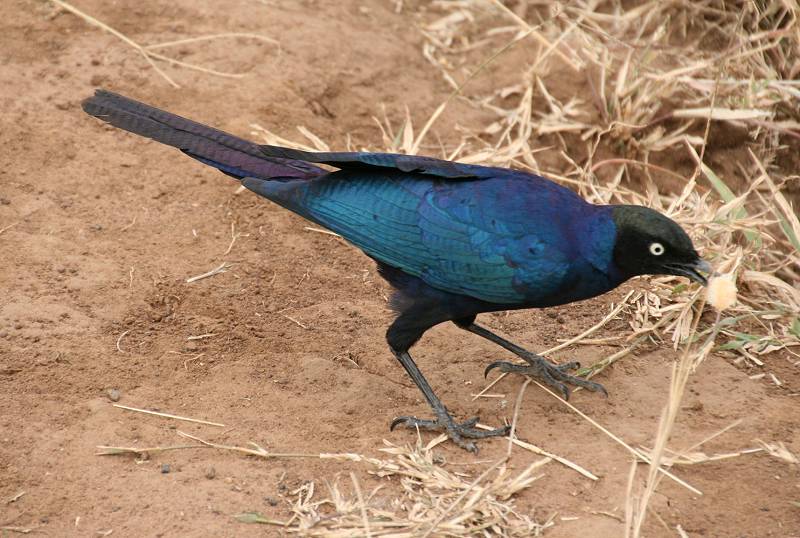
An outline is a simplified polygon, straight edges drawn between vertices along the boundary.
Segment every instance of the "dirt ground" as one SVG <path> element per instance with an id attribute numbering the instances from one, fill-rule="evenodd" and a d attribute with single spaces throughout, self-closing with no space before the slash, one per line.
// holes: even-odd
<path id="1" fill-rule="evenodd" d="M 390 318 L 385 299 L 388 291 L 369 259 L 337 238 L 305 230 L 307 222 L 248 192 L 236 194 L 236 182 L 170 149 L 104 126 L 82 113 L 79 102 L 100 85 L 246 137 L 255 121 L 285 137 L 300 139 L 295 127 L 302 124 L 340 150 L 350 136 L 355 145 L 380 146 L 380 133 L 371 117 L 380 115 L 382 104 L 399 125 L 407 107 L 420 126 L 451 91 L 421 55 L 421 35 L 392 2 L 324 0 L 282 1 L 233 0 L 223 9 L 213 2 L 143 0 L 119 3 L 83 0 L 76 5 L 144 44 L 229 31 L 260 33 L 278 40 L 282 46 L 242 41 L 205 43 L 177 50 L 181 58 L 223 70 L 247 72 L 243 79 L 222 78 L 162 65 L 183 87 L 170 88 L 138 54 L 117 39 L 42 1 L 8 0 L 0 4 L 0 252 L 0 526 L 30 528 L 38 536 L 255 536 L 280 534 L 276 528 L 242 524 L 231 516 L 249 510 L 280 519 L 289 519 L 288 492 L 310 479 L 321 485 L 354 470 L 369 490 L 380 482 L 358 465 L 315 460 L 262 461 L 212 449 L 155 453 L 147 461 L 95 455 L 97 445 L 156 446 L 182 444 L 177 429 L 217 442 L 244 446 L 250 441 L 279 452 L 355 452 L 379 457 L 384 438 L 398 445 L 415 441 L 412 431 L 387 431 L 390 420 L 398 414 L 428 415 L 427 404 L 387 350 L 383 335 Z M 595 483 L 556 463 L 544 467 L 545 476 L 518 500 L 518 506 L 542 522 L 557 512 L 549 537 L 620 536 L 630 455 L 546 393 L 531 386 L 520 409 L 519 436 L 580 464 L 601 477 Z M 665 480 L 654 500 L 646 536 L 677 536 L 677 524 L 691 537 L 800 537 L 800 469 L 779 459 L 760 452 L 674 471 L 705 494 L 699 497 Z M 695 377 L 671 446 L 688 447 L 740 419 L 741 425 L 701 447 L 711 455 L 759 446 L 755 439 L 782 443 L 800 453 L 798 414 L 800 375 L 784 356 L 769 357 L 785 384 L 780 390 L 763 379 L 754 380 L 724 357 L 712 356 Z M 507 398 L 471 400 L 483 384 L 484 365 L 505 355 L 496 348 L 449 325 L 432 330 L 414 350 L 421 368 L 452 412 L 498 426 L 509 414 L 522 380 L 506 379 L 494 389 Z M 633 445 L 650 443 L 666 394 L 674 352 L 662 346 L 627 358 L 598 377 L 611 393 L 609 400 L 580 391 L 572 402 Z M 639 281 L 605 297 L 563 308 L 483 316 L 484 323 L 530 348 L 541 349 L 594 325 L 608 310 L 606 305 Z M 504 454 L 506 442 L 488 441 L 476 457 L 446 443 L 436 449 L 451 463 L 486 462 Z M 151 417 L 113 407 L 108 389 L 120 390 L 119 403 L 224 423 L 224 428 Z M 454 105 L 433 130 L 445 143 L 455 124 L 481 123 L 480 112 Z M 591 361 L 609 355 L 615 348 L 582 346 L 556 356 Z M 185 280 L 225 263 L 233 264 L 227 272 L 189 284 Z M 521 450 L 513 452 L 512 465 L 520 470 L 539 457 Z M 622 320 L 604 333 L 627 330 Z"/>

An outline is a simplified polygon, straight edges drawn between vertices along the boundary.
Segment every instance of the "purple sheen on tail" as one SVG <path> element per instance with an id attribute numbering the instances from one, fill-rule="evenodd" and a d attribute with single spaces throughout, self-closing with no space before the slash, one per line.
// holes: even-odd
<path id="1" fill-rule="evenodd" d="M 177 148 L 192 157 L 216 168 L 233 177 L 254 177 L 262 179 L 310 179 L 324 174 L 325 170 L 306 162 L 268 156 L 261 150 L 261 146 L 230 134 L 105 90 L 97 90 L 95 95 L 83 101 L 82 106 L 85 112 L 117 127 Z"/>

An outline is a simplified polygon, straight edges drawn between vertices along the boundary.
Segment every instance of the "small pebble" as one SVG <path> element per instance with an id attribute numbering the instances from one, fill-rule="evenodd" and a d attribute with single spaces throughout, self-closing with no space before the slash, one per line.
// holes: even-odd
<path id="1" fill-rule="evenodd" d="M 215 478 L 216 476 L 216 471 L 214 467 L 208 467 L 205 473 L 205 477 L 210 480 Z"/>
<path id="2" fill-rule="evenodd" d="M 107 390 L 107 395 L 110 400 L 114 402 L 118 402 L 120 400 L 121 396 L 121 392 L 117 389 L 112 388 Z"/>
<path id="3" fill-rule="evenodd" d="M 161 465 L 161 472 L 162 474 L 166 474 L 170 472 L 170 465 L 166 463 L 165 463 Z"/>

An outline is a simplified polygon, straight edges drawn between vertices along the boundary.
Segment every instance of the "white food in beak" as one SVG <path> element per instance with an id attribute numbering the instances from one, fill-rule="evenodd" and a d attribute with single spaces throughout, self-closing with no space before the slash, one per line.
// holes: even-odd
<path id="1" fill-rule="evenodd" d="M 737 289 L 733 272 L 724 274 L 715 274 L 709 280 L 706 293 L 707 301 L 711 306 L 720 311 L 727 309 L 734 305 L 737 300 Z"/>

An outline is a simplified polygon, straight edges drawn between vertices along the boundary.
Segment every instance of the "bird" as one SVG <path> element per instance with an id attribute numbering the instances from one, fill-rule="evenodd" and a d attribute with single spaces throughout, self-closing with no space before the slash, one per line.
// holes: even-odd
<path id="1" fill-rule="evenodd" d="M 458 422 L 443 404 L 411 356 L 410 350 L 431 327 L 447 322 L 494 343 L 522 359 L 524 364 L 496 360 L 486 367 L 484 375 L 495 369 L 536 378 L 568 399 L 571 385 L 607 395 L 603 385 L 569 373 L 579 368 L 577 360 L 557 365 L 497 334 L 476 321 L 482 313 L 563 305 L 605 294 L 632 277 L 649 274 L 684 276 L 705 286 L 712 266 L 699 256 L 688 234 L 669 217 L 645 206 L 592 204 L 566 187 L 544 177 L 522 170 L 462 163 L 416 155 L 364 152 L 312 152 L 270 145 L 260 145 L 104 89 L 98 89 L 82 102 L 83 111 L 113 126 L 171 146 L 241 182 L 245 188 L 343 237 L 377 263 L 377 271 L 393 289 L 389 304 L 395 315 L 385 334 L 389 349 L 422 393 L 434 417 L 396 416 L 389 426 L 443 432 L 459 447 L 476 453 L 476 440 L 507 435 L 509 425 L 489 430 L 477 428 L 478 417 Z"/>

